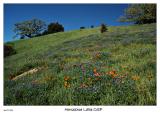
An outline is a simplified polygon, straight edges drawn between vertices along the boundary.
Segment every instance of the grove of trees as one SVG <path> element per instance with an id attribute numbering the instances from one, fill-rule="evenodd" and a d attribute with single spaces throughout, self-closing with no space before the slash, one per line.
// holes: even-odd
<path id="1" fill-rule="evenodd" d="M 64 31 L 64 29 L 63 25 L 62 25 L 57 22 L 55 23 L 51 23 L 47 26 L 44 21 L 37 19 L 31 19 L 33 20 L 22 21 L 24 22 L 19 22 L 14 25 L 14 32 L 17 34 L 13 37 L 16 38 L 14 37 L 19 37 L 20 39 L 29 38 L 35 37 L 38 36 L 46 35 L 51 33 L 62 32 Z"/>

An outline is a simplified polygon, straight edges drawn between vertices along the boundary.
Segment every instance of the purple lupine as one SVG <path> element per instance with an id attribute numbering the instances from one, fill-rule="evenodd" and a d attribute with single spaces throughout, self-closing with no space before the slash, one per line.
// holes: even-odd
<path id="1" fill-rule="evenodd" d="M 90 73 L 90 76 L 94 76 L 94 74 L 92 70 Z"/>
<path id="2" fill-rule="evenodd" d="M 83 65 L 81 65 L 81 69 L 84 77 L 85 71 L 85 67 L 84 69 Z"/>
<path id="3" fill-rule="evenodd" d="M 82 78 L 83 76 L 81 74 L 80 79 L 82 83 Z"/>

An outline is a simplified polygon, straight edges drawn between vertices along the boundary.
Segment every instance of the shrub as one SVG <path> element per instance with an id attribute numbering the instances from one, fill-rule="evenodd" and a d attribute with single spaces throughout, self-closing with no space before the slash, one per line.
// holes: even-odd
<path id="1" fill-rule="evenodd" d="M 107 31 L 107 26 L 105 24 L 101 24 L 101 28 L 100 29 L 101 33 L 103 33 Z"/>
<path id="2" fill-rule="evenodd" d="M 92 26 L 91 24 L 91 28 L 94 28 L 93 24 Z"/>
<path id="3" fill-rule="evenodd" d="M 48 32 L 48 34 L 53 33 L 60 32 L 64 32 L 64 28 L 63 25 L 62 25 L 57 22 L 55 23 L 50 23 L 48 26 L 47 34 Z"/>
<path id="4" fill-rule="evenodd" d="M 81 27 L 79 28 L 81 29 L 85 29 L 85 27 L 83 26 Z"/>
<path id="5" fill-rule="evenodd" d="M 13 47 L 13 45 L 5 44 L 4 47 L 4 57 L 10 56 L 17 53 L 16 52 L 16 51 Z"/>

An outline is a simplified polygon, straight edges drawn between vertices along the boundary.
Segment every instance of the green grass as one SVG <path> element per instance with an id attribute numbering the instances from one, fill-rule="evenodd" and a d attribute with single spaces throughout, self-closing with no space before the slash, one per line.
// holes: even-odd
<path id="1" fill-rule="evenodd" d="M 145 25 L 137 25 L 127 26 L 109 27 L 108 32 L 101 34 L 99 28 L 79 30 L 72 31 L 53 34 L 30 39 L 20 40 L 12 42 L 17 52 L 17 54 L 4 58 L 4 105 L 156 105 L 156 24 L 147 24 Z M 11 80 L 10 76 L 16 76 L 37 67 L 44 67 L 44 69 L 32 74 L 28 74 L 28 75 L 16 80 Z M 96 76 L 94 69 L 101 76 Z M 109 74 L 109 72 L 114 72 L 114 74 Z M 63 80 L 67 77 L 70 79 Z"/>

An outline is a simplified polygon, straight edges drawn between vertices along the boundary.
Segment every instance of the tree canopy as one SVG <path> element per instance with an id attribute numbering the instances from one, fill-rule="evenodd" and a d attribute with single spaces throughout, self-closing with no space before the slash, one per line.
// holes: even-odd
<path id="1" fill-rule="evenodd" d="M 129 5 L 129 6 L 126 10 L 125 8 L 124 15 L 125 16 L 121 16 L 119 20 L 119 21 L 124 22 L 134 22 L 136 24 L 142 24 L 151 23 L 155 23 L 156 21 L 156 4 L 131 4 L 133 5 Z"/>
<path id="2" fill-rule="evenodd" d="M 100 30 L 102 34 L 103 33 L 106 32 L 108 30 L 106 25 L 105 24 L 101 24 Z"/>
<path id="3" fill-rule="evenodd" d="M 29 38 L 36 36 L 40 34 L 41 34 L 41 32 L 45 29 L 46 25 L 45 22 L 41 21 L 43 20 L 35 19 L 31 19 L 33 20 L 29 20 L 17 23 L 14 25 L 14 31 L 16 34 L 14 37 L 20 36 L 21 39 L 28 37 Z"/>
<path id="4" fill-rule="evenodd" d="M 55 23 L 50 23 L 48 26 L 48 28 L 47 33 L 50 34 L 50 33 L 63 32 L 64 30 L 64 29 L 63 25 L 62 25 L 57 22 Z"/>

